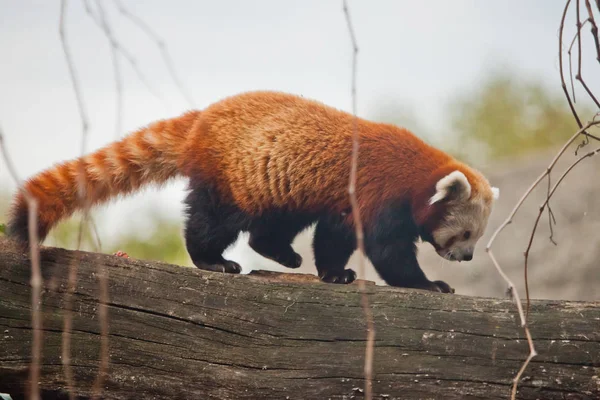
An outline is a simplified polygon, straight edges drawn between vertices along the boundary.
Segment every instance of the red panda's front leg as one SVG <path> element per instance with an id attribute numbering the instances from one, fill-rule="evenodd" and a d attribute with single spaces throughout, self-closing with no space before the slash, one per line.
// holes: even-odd
<path id="1" fill-rule="evenodd" d="M 416 255 L 417 250 L 415 243 L 418 237 L 418 231 L 410 214 L 408 207 L 401 205 L 395 205 L 383 210 L 365 232 L 365 248 L 367 255 L 381 278 L 390 286 L 422 289 L 447 293 L 455 292 L 448 284 L 442 281 L 430 281 L 420 267 Z"/>
<path id="2" fill-rule="evenodd" d="M 416 249 L 413 243 L 408 244 L 398 241 L 387 243 L 371 243 L 366 247 L 367 254 L 381 278 L 390 286 L 422 289 L 446 293 L 452 293 L 455 291 L 448 284 L 442 281 L 430 281 L 423 272 L 416 258 Z"/>

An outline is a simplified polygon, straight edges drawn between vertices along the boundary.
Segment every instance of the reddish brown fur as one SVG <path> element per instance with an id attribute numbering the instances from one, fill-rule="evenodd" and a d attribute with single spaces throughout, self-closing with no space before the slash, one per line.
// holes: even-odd
<path id="1" fill-rule="evenodd" d="M 252 216 L 272 208 L 317 212 L 325 210 L 340 212 L 348 209 L 348 182 L 354 117 L 349 114 L 301 97 L 276 92 L 251 92 L 227 98 L 210 106 L 201 112 L 189 112 L 177 118 L 157 122 L 87 156 L 58 165 L 33 177 L 24 188 L 39 200 L 40 238 L 44 237 L 55 223 L 86 205 L 90 206 L 136 190 L 146 183 L 162 183 L 175 176 L 199 177 L 215 185 L 223 199 L 227 199 Z M 357 185 L 357 193 L 364 220 L 368 225 L 384 203 L 400 198 L 411 199 L 419 222 L 434 224 L 443 212 L 443 204 L 425 208 L 434 192 L 435 182 L 453 170 L 463 171 L 472 186 L 472 196 L 482 196 L 491 203 L 492 195 L 486 180 L 479 173 L 460 163 L 445 153 L 430 146 L 405 129 L 391 125 L 372 122 L 359 118 L 360 146 Z M 26 214 L 26 204 L 22 195 L 17 195 L 13 210 L 13 219 Z M 78 200 L 77 181 L 84 185 L 85 202 Z"/>

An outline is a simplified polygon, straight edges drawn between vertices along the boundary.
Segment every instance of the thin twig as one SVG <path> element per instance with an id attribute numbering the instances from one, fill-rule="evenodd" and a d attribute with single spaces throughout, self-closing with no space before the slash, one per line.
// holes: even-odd
<path id="1" fill-rule="evenodd" d="M 563 35 L 564 27 L 566 16 L 571 0 L 567 0 L 561 19 L 559 29 L 559 47 L 558 51 L 559 63 L 559 68 L 561 83 L 562 88 L 568 103 L 571 111 L 576 121 L 579 128 L 581 128 L 583 125 L 575 108 L 570 95 L 569 95 L 566 83 L 565 84 L 563 65 L 563 58 L 562 54 L 563 50 Z M 600 141 L 600 138 L 584 130 L 582 133 L 586 136 L 586 140 L 590 138 Z"/>
<path id="2" fill-rule="evenodd" d="M 596 51 L 596 59 L 600 64 L 600 39 L 592 8 L 589 0 L 585 0 L 586 8 L 588 12 L 588 20 L 591 25 L 591 32 L 594 40 Z M 598 1 L 599 13 L 600 11 L 600 0 Z"/>
<path id="3" fill-rule="evenodd" d="M 570 108 L 576 120 L 579 127 L 581 128 L 582 124 L 572 102 L 571 98 L 568 92 L 564 77 L 562 57 L 562 49 L 563 45 L 562 41 L 564 28 L 564 24 L 566 16 L 571 0 L 567 0 L 563 13 L 560 24 L 559 29 L 559 69 L 561 81 L 561 86 L 564 92 L 568 102 Z"/>
<path id="4" fill-rule="evenodd" d="M 43 278 L 41 273 L 38 230 L 38 202 L 36 198 L 29 193 L 21 182 L 10 158 L 4 140 L 3 132 L 0 126 L 0 149 L 9 173 L 18 186 L 27 203 L 28 217 L 28 234 L 31 264 L 31 278 L 30 282 L 32 290 L 31 295 L 32 312 L 31 317 L 31 321 L 33 330 L 32 353 L 29 375 L 29 395 L 31 400 L 40 400 L 39 383 L 43 334 L 42 317 L 42 301 L 41 301 Z"/>
<path id="5" fill-rule="evenodd" d="M 89 130 L 89 120 L 84 106 L 82 94 L 72 58 L 66 37 L 65 24 L 65 15 L 67 3 L 67 0 L 61 0 L 61 4 L 59 28 L 60 37 L 63 50 L 70 76 L 71 81 L 76 98 L 78 108 L 81 119 L 82 129 L 81 153 L 84 153 L 87 146 L 87 142 Z"/>
<path id="6" fill-rule="evenodd" d="M 193 109 L 195 105 L 191 95 L 187 91 L 176 73 L 171 57 L 165 44 L 161 37 L 152 30 L 149 25 L 145 23 L 142 19 L 127 10 L 119 0 L 114 0 L 116 6 L 120 13 L 147 34 L 155 43 L 159 49 L 162 57 L 167 67 L 172 78 L 182 95 Z"/>
<path id="7" fill-rule="evenodd" d="M 93 399 L 102 398 L 102 394 L 104 383 L 108 377 L 109 359 L 109 341 L 108 337 L 109 333 L 108 318 L 108 304 L 109 300 L 108 279 L 108 271 L 105 265 L 100 265 L 98 271 L 98 276 L 100 291 L 100 295 L 98 311 L 101 335 L 100 342 L 100 367 L 95 381 L 93 387 Z"/>
<path id="8" fill-rule="evenodd" d="M 72 305 L 73 297 L 77 281 L 77 276 L 79 261 L 79 251 L 77 256 L 69 266 L 69 278 L 67 291 L 65 294 L 65 311 L 63 323 L 62 342 L 62 361 L 68 393 L 71 400 L 75 399 L 75 384 L 71 361 L 71 349 L 70 345 L 71 341 L 72 323 Z M 59 25 L 59 30 L 61 42 L 68 68 L 74 92 L 77 100 L 79 113 L 82 125 L 82 140 L 80 154 L 84 155 L 87 147 L 87 140 L 89 128 L 89 121 L 84 107 L 83 96 L 77 77 L 74 63 L 67 42 L 65 26 L 65 20 L 67 0 L 61 0 L 61 5 Z M 85 190 L 86 186 L 84 176 L 83 165 L 79 164 L 78 168 L 77 191 L 80 202 L 85 203 L 86 195 Z M 79 224 L 77 250 L 80 248 L 84 223 L 88 214 L 86 208 Z"/>
<path id="9" fill-rule="evenodd" d="M 578 32 L 574 35 L 567 52 L 568 53 L 569 65 L 569 73 L 573 102 L 576 103 L 576 99 L 572 69 L 572 50 L 574 45 L 579 37 L 580 33 L 579 29 Z M 585 20 L 581 26 L 583 29 L 583 26 L 590 20 Z"/>
<path id="10" fill-rule="evenodd" d="M 117 139 L 121 136 L 122 128 L 122 110 L 123 104 L 122 97 L 122 75 L 118 55 L 117 53 L 118 49 L 111 29 L 108 24 L 106 14 L 103 7 L 102 2 L 97 0 L 97 5 L 100 23 L 103 30 L 109 41 L 111 49 L 111 56 L 113 64 L 113 68 L 115 77 L 116 106 L 115 119 L 115 139 Z M 91 8 L 86 0 L 85 5 L 86 9 L 89 9 L 91 14 Z"/>
<path id="11" fill-rule="evenodd" d="M 537 355 L 531 335 L 523 312 L 522 303 L 518 294 L 518 292 L 514 284 L 506 274 L 497 261 L 488 244 L 486 250 L 496 269 L 508 285 L 509 289 L 508 289 L 517 307 L 522 326 L 525 332 L 530 352 L 527 358 L 519 371 L 513 380 L 513 385 L 511 395 L 511 400 L 516 400 L 516 395 L 518 383 L 522 375 L 532 358 Z"/>
<path id="12" fill-rule="evenodd" d="M 518 382 L 523 372 L 533 357 L 537 354 L 527 325 L 527 318 L 523 312 L 522 304 L 514 283 L 510 279 L 506 274 L 497 261 L 491 249 L 496 238 L 502 230 L 511 223 L 516 214 L 524 202 L 532 192 L 544 178 L 552 172 L 552 170 L 560 158 L 571 144 L 583 133 L 592 126 L 600 124 L 600 121 L 592 121 L 576 132 L 563 146 L 558 152 L 544 172 L 534 181 L 522 196 L 506 219 L 496 230 L 492 235 L 486 247 L 486 251 L 498 272 L 506 282 L 517 306 L 522 327 L 524 328 L 530 351 L 529 355 L 514 380 L 513 385 L 511 400 L 515 400 Z M 527 265 L 525 265 L 525 277 L 526 291 L 528 294 L 527 275 Z M 529 309 L 529 297 L 527 297 L 527 309 Z M 559 180 L 555 187 L 561 182 Z M 552 195 L 552 189 L 549 194 Z"/>
<path id="13" fill-rule="evenodd" d="M 98 398 L 102 396 L 103 384 L 107 376 L 109 362 L 108 343 L 108 314 L 107 310 L 108 298 L 108 291 L 107 272 L 104 266 L 99 266 L 98 274 L 100 290 L 100 295 L 98 311 L 101 334 L 101 350 L 99 371 L 93 386 L 93 398 Z M 62 340 L 63 348 L 63 364 L 65 368 L 65 374 L 68 385 L 70 399 L 75 399 L 74 380 L 70 360 L 71 350 L 70 346 L 72 326 L 72 301 L 77 279 L 77 273 L 81 255 L 78 250 L 78 255 L 70 265 L 68 290 L 65 296 L 65 314 Z M 117 52 L 119 48 L 110 28 L 101 2 L 97 1 L 98 17 L 95 16 L 88 2 L 84 2 L 86 11 L 95 22 L 101 27 L 108 39 L 111 46 L 111 52 L 115 77 L 117 98 L 116 137 L 120 135 L 121 127 L 122 91 L 121 76 Z M 81 248 L 84 222 L 90 221 L 89 206 L 86 191 L 87 186 L 84 162 L 78 164 L 77 189 L 79 200 L 83 207 L 83 214 L 79 226 L 77 250 Z M 61 7 L 61 38 L 65 38 L 64 31 L 64 7 Z M 72 73 L 75 90 L 79 99 L 83 99 Z M 81 151 L 82 158 L 86 150 L 84 141 Z M 71 71 L 75 69 L 67 56 Z M 65 54 L 68 54 L 66 42 L 64 42 Z M 95 234 L 97 234 L 96 225 L 92 222 Z M 86 118 L 84 114 L 80 114 L 82 121 Z M 100 239 L 97 235 L 97 243 L 100 245 Z"/>
<path id="14" fill-rule="evenodd" d="M 364 391 L 366 400 L 371 400 L 372 396 L 372 375 L 375 331 L 372 312 L 370 308 L 364 280 L 365 272 L 365 263 L 364 232 L 356 192 L 357 171 L 358 163 L 359 141 L 357 122 L 356 77 L 357 57 L 359 49 L 357 43 L 355 34 L 346 0 L 343 0 L 343 9 L 345 16 L 351 41 L 353 54 L 352 69 L 352 81 L 351 85 L 353 120 L 352 150 L 351 167 L 348 190 L 351 204 L 356 236 L 357 244 L 360 254 L 359 267 L 362 279 L 359 279 L 358 284 L 361 295 L 361 302 L 367 325 L 367 337 L 364 366 L 365 384 Z"/>
<path id="15" fill-rule="evenodd" d="M 576 15 L 577 13 L 577 23 L 578 35 L 577 33 L 578 41 L 578 70 L 576 78 L 581 84 L 592 100 L 598 108 L 600 108 L 600 104 L 596 98 L 593 93 L 588 87 L 583 78 L 581 70 L 582 70 L 582 64 L 581 60 L 582 56 L 581 45 L 581 32 L 582 24 L 580 20 L 580 13 L 579 0 L 577 0 Z"/>
<path id="16" fill-rule="evenodd" d="M 523 203 L 535 188 L 552 169 L 569 146 L 576 140 L 579 135 L 584 134 L 584 131 L 595 125 L 600 125 L 600 120 L 590 122 L 577 131 L 560 149 L 544 172 L 533 182 L 517 203 L 507 218 L 496 230 L 491 237 L 486 247 L 486 250 L 490 248 L 497 236 L 507 225 L 511 224 L 514 217 L 522 205 Z"/>
<path id="17" fill-rule="evenodd" d="M 125 59 L 131 66 L 138 78 L 150 93 L 156 98 L 163 103 L 163 106 L 168 107 L 167 101 L 151 85 L 138 65 L 136 58 L 111 34 L 106 33 L 106 31 L 103 25 L 101 16 L 96 16 L 89 4 L 89 0 L 85 0 L 84 5 L 86 12 L 101 30 L 106 34 L 111 46 L 115 48 Z M 112 33 L 112 31 L 107 23 L 108 30 Z M 96 3 L 101 7 L 100 6 L 100 2 Z"/>
<path id="18" fill-rule="evenodd" d="M 530 251 L 531 250 L 535 235 L 541 216 L 548 205 L 550 200 L 558 187 L 564 179 L 573 169 L 576 166 L 585 159 L 595 155 L 600 152 L 600 148 L 595 150 L 587 153 L 579 158 L 568 167 L 559 178 L 555 185 L 551 189 L 542 205 L 539 208 L 539 212 L 534 224 L 530 237 L 527 248 L 524 254 L 525 260 L 525 277 L 526 287 L 528 290 L 527 279 L 527 269 Z M 526 311 L 528 316 L 529 311 L 530 303 L 528 299 Z"/>

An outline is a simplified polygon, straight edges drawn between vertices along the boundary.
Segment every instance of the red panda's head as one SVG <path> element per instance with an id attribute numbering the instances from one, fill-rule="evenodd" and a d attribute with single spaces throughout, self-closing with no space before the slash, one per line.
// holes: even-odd
<path id="1" fill-rule="evenodd" d="M 432 244 L 439 256 L 454 261 L 470 261 L 473 257 L 475 245 L 484 233 L 494 201 L 499 196 L 499 189 L 490 186 L 489 182 L 480 174 L 462 164 L 453 163 L 435 171 L 424 190 L 418 198 L 418 204 L 413 204 L 413 211 L 422 239 Z"/>

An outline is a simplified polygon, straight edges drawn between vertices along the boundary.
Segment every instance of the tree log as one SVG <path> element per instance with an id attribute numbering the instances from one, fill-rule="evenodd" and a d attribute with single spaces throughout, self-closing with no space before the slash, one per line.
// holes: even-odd
<path id="1" fill-rule="evenodd" d="M 78 279 L 73 301 L 72 363 L 77 397 L 89 398 L 98 371 L 100 346 L 98 267 L 105 266 L 109 274 L 109 372 L 102 391 L 105 399 L 362 399 L 366 330 L 357 285 L 326 284 L 309 275 L 266 273 L 243 275 L 227 275 L 161 263 L 42 247 L 43 295 L 43 353 L 40 383 L 43 398 L 69 398 L 61 360 L 61 339 L 69 266 L 79 258 Z M 529 352 L 514 304 L 510 300 L 472 297 L 367 285 L 376 328 L 373 389 L 375 399 L 509 399 L 513 378 Z M 533 300 L 529 316 L 530 327 L 539 355 L 533 359 L 520 381 L 517 399 L 600 399 L 600 303 L 594 303 Z M 0 241 L 0 393 L 9 393 L 15 400 L 25 395 L 32 343 L 30 270 L 29 257 L 7 240 Z"/>

